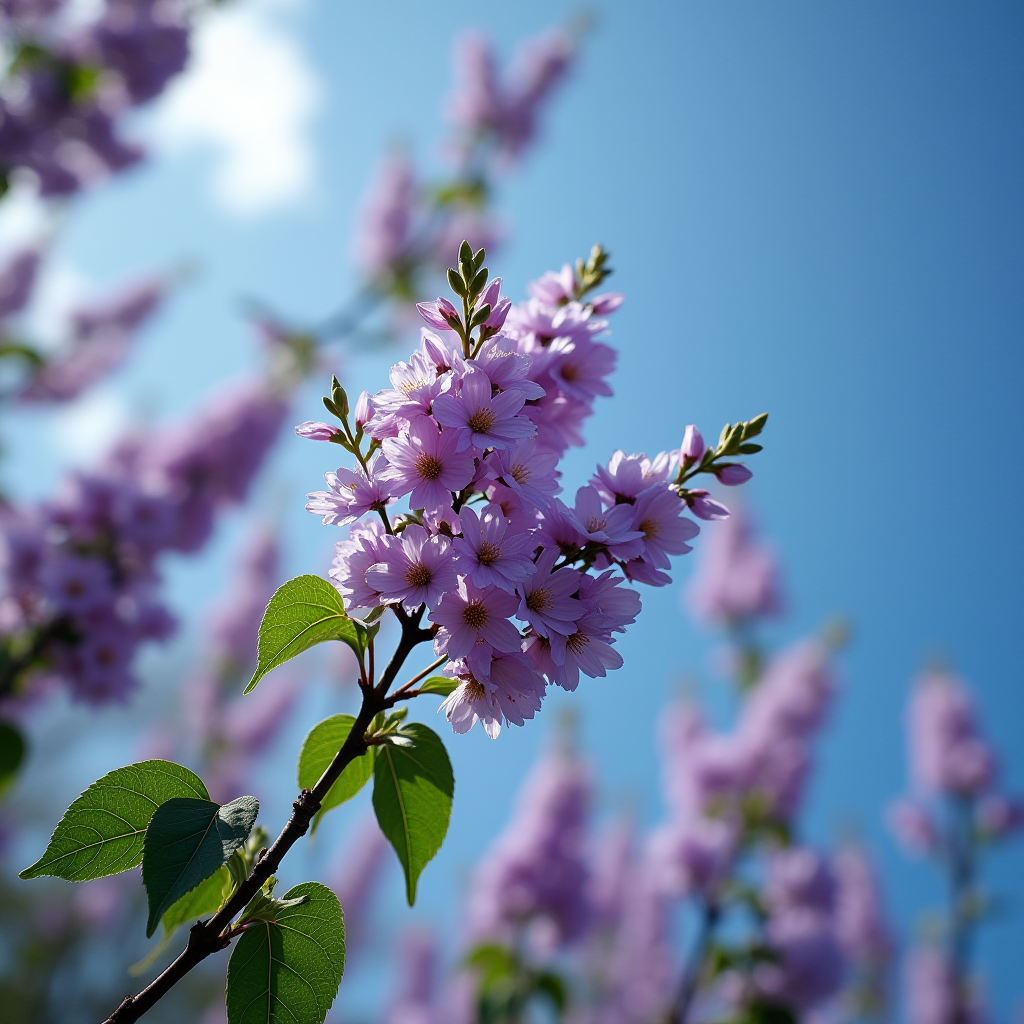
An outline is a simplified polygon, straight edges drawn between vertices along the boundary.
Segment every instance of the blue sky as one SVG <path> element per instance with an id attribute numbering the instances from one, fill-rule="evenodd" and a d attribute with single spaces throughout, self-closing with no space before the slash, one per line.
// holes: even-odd
<path id="1" fill-rule="evenodd" d="M 617 286 L 628 295 L 612 338 L 621 353 L 614 398 L 598 407 L 586 448 L 568 459 L 566 482 L 572 488 L 615 448 L 653 451 L 677 445 L 688 421 L 714 435 L 722 422 L 771 411 L 748 500 L 783 557 L 791 615 L 776 633 L 782 642 L 841 614 L 853 625 L 842 694 L 822 745 L 806 826 L 809 837 L 827 843 L 853 822 L 883 864 L 889 898 L 903 935 L 942 889 L 926 868 L 908 864 L 885 833 L 881 812 L 905 784 L 901 715 L 911 678 L 926 658 L 942 655 L 975 684 L 983 719 L 1017 791 L 1024 790 L 1021 481 L 1013 446 L 1024 428 L 1022 333 L 1024 9 L 1010 2 L 686 2 L 601 5 L 579 69 L 546 118 L 542 145 L 500 191 L 512 237 L 492 265 L 516 295 L 530 278 L 603 242 L 613 252 Z M 283 171 L 271 149 L 246 149 L 245 110 L 226 105 L 236 178 L 215 147 L 225 130 L 156 114 L 165 156 L 79 205 L 69 216 L 57 250 L 69 273 L 97 286 L 145 269 L 193 261 L 198 271 L 86 419 L 145 409 L 168 415 L 194 407 L 201 392 L 254 360 L 238 298 L 252 294 L 291 314 L 316 317 L 340 304 L 353 285 L 349 243 L 356 204 L 382 149 L 401 138 L 424 165 L 436 167 L 451 38 L 470 24 L 492 33 L 506 54 L 522 38 L 570 15 L 571 4 L 526 2 L 477 10 L 450 3 L 363 5 L 311 2 L 260 6 L 242 35 L 276 25 L 278 90 L 257 94 L 270 124 L 295 152 Z M 687 623 L 675 588 L 644 592 L 645 614 L 622 643 L 626 667 L 552 704 L 573 709 L 611 807 L 628 800 L 648 820 L 658 813 L 654 719 L 680 678 L 700 676 L 702 691 L 721 704 L 723 685 L 710 668 L 716 639 Z M 459 787 L 449 843 L 424 877 L 416 917 L 451 913 L 461 874 L 501 825 L 516 784 L 559 716 L 546 711 L 542 719 L 491 744 L 480 735 L 450 743 Z M 331 465 L 317 445 L 285 438 L 258 494 L 261 507 L 284 523 L 290 572 L 324 571 L 332 533 L 301 511 L 302 497 Z M 998 1016 L 1005 1020 L 1020 993 L 1013 954 L 1024 947 L 1024 876 L 1019 845 L 991 860 L 991 881 L 1010 911 L 986 931 L 979 948 Z M 44 418 L 3 425 L 11 448 L 4 480 L 20 493 L 45 493 L 72 452 Z M 175 599 L 182 609 L 203 607 L 226 573 L 238 523 L 226 526 L 203 564 L 171 566 Z M 354 358 L 342 375 L 356 390 L 381 386 L 388 360 L 378 355 Z M 333 707 L 322 687 L 282 747 L 279 778 L 304 729 Z M 323 842 L 340 841 L 357 808 L 340 812 Z M 319 416 L 316 388 L 305 395 L 296 420 Z M 98 752 L 68 789 L 95 776 Z M 206 133 L 215 148 L 188 148 L 188 138 Z M 395 877 L 388 911 L 403 916 Z"/>

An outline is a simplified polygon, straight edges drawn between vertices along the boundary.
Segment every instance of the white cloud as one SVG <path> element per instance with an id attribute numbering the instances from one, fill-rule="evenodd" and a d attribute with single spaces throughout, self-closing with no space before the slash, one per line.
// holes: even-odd
<path id="1" fill-rule="evenodd" d="M 217 155 L 210 188 L 217 204 L 232 215 L 249 217 L 296 202 L 308 192 L 315 180 L 315 159 L 309 134 L 310 124 L 320 105 L 321 86 L 295 38 L 287 33 L 272 8 L 284 6 L 280 2 L 232 7 L 204 14 L 195 36 L 189 70 L 172 84 L 156 108 L 153 126 L 157 143 L 174 152 L 199 146 L 212 148 Z"/>
<path id="2" fill-rule="evenodd" d="M 92 466 L 109 451 L 112 446 L 124 433 L 129 424 L 130 416 L 123 398 L 113 389 L 101 386 L 91 389 L 78 399 L 60 408 L 53 418 L 50 425 L 52 443 L 55 450 L 72 465 L 82 468 Z"/>

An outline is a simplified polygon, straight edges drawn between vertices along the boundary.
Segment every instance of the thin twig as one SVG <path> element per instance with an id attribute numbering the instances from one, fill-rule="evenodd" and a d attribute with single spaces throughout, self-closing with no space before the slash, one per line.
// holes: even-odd
<path id="1" fill-rule="evenodd" d="M 152 982 L 138 994 L 127 996 L 103 1024 L 131 1024 L 153 1007 L 178 982 L 210 955 L 228 946 L 235 933 L 231 926 L 233 920 L 274 874 L 287 852 L 307 831 L 312 820 L 331 788 L 349 764 L 367 751 L 366 733 L 376 715 L 387 708 L 387 692 L 409 654 L 420 643 L 432 638 L 432 633 L 419 627 L 422 610 L 415 615 L 403 618 L 402 633 L 397 647 L 378 684 L 363 690 L 361 708 L 343 745 L 312 790 L 303 790 L 292 804 L 292 812 L 285 826 L 264 857 L 258 860 L 250 874 L 221 909 L 211 919 L 196 922 L 191 929 L 185 950 Z"/>

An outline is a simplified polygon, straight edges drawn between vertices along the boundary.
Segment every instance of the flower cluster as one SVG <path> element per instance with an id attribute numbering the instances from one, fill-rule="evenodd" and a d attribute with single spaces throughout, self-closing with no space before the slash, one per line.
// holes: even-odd
<path id="1" fill-rule="evenodd" d="M 946 672 L 931 671 L 918 678 L 908 709 L 907 723 L 913 796 L 897 802 L 890 809 L 890 826 L 910 853 L 942 853 L 950 832 L 942 815 L 956 813 L 951 805 L 970 808 L 971 828 L 978 840 L 997 841 L 1024 827 L 1024 802 L 1006 795 L 998 789 L 998 763 L 993 749 L 981 733 L 971 695 L 964 683 Z"/>
<path id="2" fill-rule="evenodd" d="M 391 387 L 359 398 L 350 427 L 348 400 L 337 382 L 326 406 L 343 424 L 305 423 L 296 429 L 303 436 L 337 442 L 356 456 L 358 465 L 327 474 L 328 490 L 310 494 L 307 509 L 331 525 L 352 525 L 348 539 L 338 544 L 331 577 L 352 613 L 391 604 L 400 616 L 427 616 L 434 632 L 434 651 L 457 686 L 443 706 L 455 732 L 465 732 L 479 721 L 493 738 L 505 722 L 521 725 L 537 712 L 549 683 L 573 691 L 583 676 L 600 677 L 623 664 L 614 640 L 640 612 L 640 598 L 624 581 L 666 585 L 672 556 L 686 553 L 700 528 L 685 515 L 692 493 L 681 486 L 693 463 L 715 468 L 715 452 L 692 461 L 672 451 L 653 458 L 619 452 L 567 503 L 561 499 L 559 461 L 569 447 L 582 443 L 581 429 L 599 395 L 608 395 L 616 353 L 600 339 L 622 296 L 612 293 L 588 296 L 609 274 L 603 249 L 530 285 L 531 299 L 514 307 L 501 293 L 501 278 L 488 283 L 483 254 L 462 243 L 458 270 L 449 270 L 449 280 L 463 311 L 444 298 L 417 307 L 426 323 L 418 350 L 391 368 Z M 729 430 L 736 440 L 760 429 L 743 423 Z M 392 516 L 392 505 L 407 500 L 410 512 Z M 710 515 L 727 514 L 717 503 Z"/>
<path id="3" fill-rule="evenodd" d="M 78 191 L 91 182 L 130 167 L 142 158 L 142 149 L 121 137 L 117 125 L 128 111 L 155 98 L 185 66 L 189 51 L 188 5 L 180 0 L 107 0 L 98 18 L 82 25 L 66 17 L 62 0 L 48 0 L 44 3 L 18 2 L 5 4 L 0 12 L 0 29 L 13 41 L 12 54 L 0 87 L 0 191 L 18 177 L 27 177 L 43 196 L 64 196 Z"/>
<path id="4" fill-rule="evenodd" d="M 0 607 L 3 642 L 0 664 L 0 695 L 7 695 L 23 683 L 27 675 L 40 672 L 64 681 L 77 698 L 94 703 L 123 699 L 136 683 L 130 667 L 136 647 L 147 639 L 164 639 L 174 630 L 173 620 L 157 598 L 156 558 L 165 551 L 191 552 L 203 545 L 212 531 L 215 513 L 221 507 L 241 501 L 279 429 L 287 409 L 282 397 L 261 382 L 251 381 L 218 396 L 210 408 L 190 422 L 132 438 L 115 450 L 96 471 L 69 477 L 54 498 L 33 509 L 4 508 L 0 525 L 5 588 Z"/>

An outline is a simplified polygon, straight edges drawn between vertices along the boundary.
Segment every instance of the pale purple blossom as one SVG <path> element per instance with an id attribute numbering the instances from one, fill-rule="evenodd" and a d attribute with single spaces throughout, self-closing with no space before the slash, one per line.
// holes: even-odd
<path id="1" fill-rule="evenodd" d="M 458 449 L 458 438 L 454 432 L 439 432 L 431 420 L 424 416 L 410 422 L 406 435 L 382 441 L 383 452 L 389 464 L 382 474 L 381 478 L 391 484 L 393 496 L 398 497 L 408 493 L 411 507 L 436 512 L 452 505 L 452 492 L 457 492 L 470 483 L 474 474 L 473 458 Z"/>
<path id="2" fill-rule="evenodd" d="M 365 579 L 368 586 L 379 592 L 381 603 L 401 603 L 408 612 L 413 612 L 422 605 L 435 608 L 442 596 L 456 585 L 457 578 L 452 556 L 452 541 L 440 535 L 429 535 L 422 526 L 411 524 L 397 537 L 389 537 L 382 540 L 383 552 L 381 560 L 366 571 Z"/>
<path id="3" fill-rule="evenodd" d="M 446 655 L 451 659 L 466 658 L 472 671 L 478 675 L 485 675 L 489 670 L 491 656 L 494 651 L 506 653 L 518 652 L 521 647 L 520 633 L 508 618 L 516 613 L 517 603 L 515 596 L 497 587 L 479 588 L 468 580 L 461 579 L 456 589 L 445 592 L 438 605 L 429 615 L 429 619 L 441 627 L 433 642 L 436 655 Z"/>
<path id="4" fill-rule="evenodd" d="M 510 593 L 533 572 L 532 543 L 529 533 L 513 531 L 498 505 L 488 504 L 482 508 L 479 517 L 473 508 L 467 506 L 460 512 L 461 536 L 454 539 L 457 571 L 467 577 L 479 588 L 495 585 Z"/>
<path id="5" fill-rule="evenodd" d="M 673 453 L 663 452 L 650 461 L 644 453 L 628 455 L 620 449 L 613 453 L 606 467 L 599 465 L 591 482 L 606 503 L 612 505 L 624 503 L 633 504 L 641 493 L 656 483 L 662 483 L 667 480 L 673 467 Z"/>
<path id="6" fill-rule="evenodd" d="M 470 448 L 480 451 L 490 448 L 500 449 L 514 447 L 520 439 L 532 436 L 536 431 L 535 425 L 528 419 L 517 415 L 526 401 L 525 393 L 516 389 L 505 391 L 493 396 L 491 382 L 483 370 L 471 369 L 463 377 L 458 396 L 448 392 L 439 396 L 433 403 L 433 415 L 442 426 L 450 428 L 447 432 L 457 438 L 456 451 L 464 451 Z"/>
<path id="7" fill-rule="evenodd" d="M 539 710 L 545 693 L 545 683 L 526 658 L 516 653 L 496 654 L 492 653 L 485 672 L 474 672 L 466 659 L 451 660 L 445 667 L 444 673 L 459 682 L 458 686 L 442 703 L 439 710 L 444 712 L 455 733 L 466 733 L 479 721 L 490 739 L 498 738 L 503 723 L 522 725 Z"/>
<path id="8" fill-rule="evenodd" d="M 553 567 L 559 556 L 558 549 L 546 548 L 538 558 L 533 574 L 518 585 L 517 593 L 521 597 L 516 617 L 528 623 L 539 636 L 548 637 L 553 632 L 564 634 L 575 633 L 575 622 L 588 608 L 573 596 L 579 588 L 582 575 L 574 569 L 563 567 L 553 571 Z"/>
<path id="9" fill-rule="evenodd" d="M 320 421 L 305 421 L 293 427 L 295 434 L 306 439 L 322 441 L 331 441 L 335 438 L 343 435 L 339 427 Z"/>
<path id="10" fill-rule="evenodd" d="M 369 477 L 360 468 L 352 469 L 341 467 L 334 473 L 324 474 L 329 490 L 306 494 L 310 501 L 305 505 L 305 510 L 320 517 L 325 525 L 344 526 L 371 511 L 382 511 L 393 501 L 384 459 L 379 454 L 369 466 Z"/>

